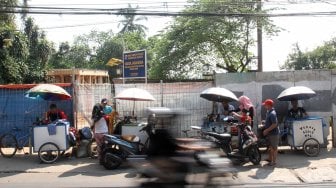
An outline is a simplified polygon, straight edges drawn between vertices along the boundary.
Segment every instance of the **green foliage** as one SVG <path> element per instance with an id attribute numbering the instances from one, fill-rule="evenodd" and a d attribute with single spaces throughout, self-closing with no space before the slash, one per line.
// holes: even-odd
<path id="1" fill-rule="evenodd" d="M 147 48 L 147 42 L 143 35 L 139 32 L 129 32 L 122 34 L 115 35 L 111 32 L 103 32 L 91 31 L 91 33 L 84 35 L 78 36 L 72 46 L 67 43 L 62 43 L 59 48 L 54 54 L 49 62 L 50 68 L 80 68 L 103 69 L 109 69 L 106 64 L 111 58 L 115 58 L 122 59 L 123 54 L 123 50 L 129 51 L 145 49 Z"/>
<path id="2" fill-rule="evenodd" d="M 14 30 L 16 27 L 15 20 L 15 16 L 14 14 L 6 13 L 2 13 L 8 11 L 12 11 L 13 9 L 17 4 L 17 0 L 0 0 L 0 29 L 1 31 L 2 27 L 6 27 Z"/>
<path id="3" fill-rule="evenodd" d="M 51 54 L 53 47 L 51 43 L 46 39 L 44 33 L 40 31 L 38 27 L 34 23 L 33 19 L 29 18 L 25 21 L 25 27 L 23 32 L 13 30 L 13 26 L 16 23 L 9 23 L 0 29 L 0 52 L 1 60 L 0 58 L 1 75 L 0 82 L 1 84 L 16 83 L 38 83 L 44 81 L 47 69 L 47 63 Z"/>
<path id="4" fill-rule="evenodd" d="M 123 47 L 121 43 L 115 40 L 111 39 L 106 41 L 105 41 L 102 46 L 98 49 L 97 48 L 96 65 L 95 63 L 96 68 L 101 69 L 107 69 L 106 63 L 112 58 L 115 58 L 122 59 Z"/>
<path id="5" fill-rule="evenodd" d="M 248 66 L 253 55 L 249 50 L 256 42 L 254 36 L 257 26 L 257 20 L 261 23 L 265 29 L 265 34 L 271 35 L 277 32 L 276 28 L 267 18 L 263 18 L 243 16 L 239 17 L 217 16 L 205 16 L 183 17 L 176 17 L 174 22 L 160 38 L 155 48 L 156 57 L 151 64 L 152 68 L 150 74 L 152 78 L 161 79 L 181 79 L 193 77 L 200 77 L 204 64 L 210 64 L 212 70 L 219 69 L 229 72 L 243 72 L 248 70 Z M 256 13 L 256 1 L 251 1 L 245 0 L 246 3 L 235 3 L 231 0 L 218 1 L 212 0 L 197 0 L 194 5 L 186 9 L 185 12 L 190 13 Z"/>
<path id="6" fill-rule="evenodd" d="M 3 30 L 0 34 L 0 41 L 9 40 L 5 44 L 4 42 L 0 43 L 0 80 L 0 84 L 17 83 L 24 83 L 24 77 L 28 72 L 28 67 L 25 63 L 28 56 L 28 48 L 26 44 L 26 40 L 25 36 L 18 32 L 14 32 L 10 30 Z"/>
<path id="7" fill-rule="evenodd" d="M 38 26 L 34 24 L 33 18 L 29 18 L 25 21 L 25 25 L 24 32 L 28 40 L 29 55 L 26 64 L 28 67 L 29 74 L 25 75 L 24 83 L 37 83 L 45 81 L 45 78 L 47 70 L 47 64 L 53 50 L 53 45 L 46 38 L 44 33 L 39 30 Z"/>
<path id="8" fill-rule="evenodd" d="M 100 66 L 97 65 L 97 49 L 100 49 L 103 44 L 112 37 L 113 33 L 111 31 L 105 32 L 92 31 L 88 34 L 86 34 L 76 37 L 73 44 L 71 46 L 68 42 L 64 42 L 60 44 L 58 51 L 54 53 L 49 62 L 49 67 L 52 68 L 77 68 L 98 69 Z"/>
<path id="9" fill-rule="evenodd" d="M 312 50 L 313 51 L 302 52 L 298 44 L 295 44 L 292 53 L 288 55 L 288 57 L 284 65 L 280 67 L 281 69 L 292 70 L 300 70 L 321 69 L 332 69 L 336 68 L 336 38 L 334 38 L 329 41 L 326 42 L 322 45 Z"/>
<path id="10" fill-rule="evenodd" d="M 53 54 L 49 62 L 49 67 L 51 68 L 60 69 L 81 68 L 89 68 L 90 65 L 87 57 L 90 55 L 90 50 L 88 46 L 84 45 L 75 45 L 71 47 L 68 43 L 68 42 L 60 43 L 59 50 Z"/>

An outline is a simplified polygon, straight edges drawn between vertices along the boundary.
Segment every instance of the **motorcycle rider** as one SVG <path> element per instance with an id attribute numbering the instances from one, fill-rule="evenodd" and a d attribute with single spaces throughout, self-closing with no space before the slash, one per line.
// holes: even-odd
<path id="1" fill-rule="evenodd" d="M 252 102 L 251 101 L 249 97 L 242 95 L 244 96 L 240 96 L 238 100 L 239 100 L 239 107 L 237 111 L 232 113 L 235 118 L 241 119 L 242 117 L 242 115 L 236 112 L 242 111 L 240 112 L 244 113 L 248 114 L 249 117 L 250 115 L 251 122 L 251 126 L 253 129 L 253 122 L 255 111 L 255 109 Z"/>

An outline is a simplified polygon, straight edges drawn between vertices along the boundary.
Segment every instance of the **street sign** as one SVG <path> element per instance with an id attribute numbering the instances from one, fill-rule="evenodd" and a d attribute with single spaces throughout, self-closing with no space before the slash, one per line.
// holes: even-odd
<path id="1" fill-rule="evenodd" d="M 124 71 L 123 70 L 124 75 L 124 78 L 146 78 L 147 66 L 146 68 L 147 63 L 146 54 L 146 50 L 140 50 L 138 51 L 124 52 L 123 57 L 124 63 L 124 67 L 123 65 Z"/>

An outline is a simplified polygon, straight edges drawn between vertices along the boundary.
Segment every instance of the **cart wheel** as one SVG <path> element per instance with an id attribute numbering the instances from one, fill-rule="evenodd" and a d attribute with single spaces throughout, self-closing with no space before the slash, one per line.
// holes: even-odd
<path id="1" fill-rule="evenodd" d="M 46 164 L 54 163 L 58 158 L 60 154 L 60 152 L 59 148 L 56 144 L 51 142 L 46 142 L 48 143 L 45 143 L 39 148 L 38 155 L 40 159 L 43 163 L 48 163 Z"/>
<path id="2" fill-rule="evenodd" d="M 13 157 L 17 151 L 18 145 L 17 141 L 14 135 L 10 134 L 4 134 L 0 139 L 0 153 L 1 153 L 3 157 L 8 158 Z"/>
<path id="3" fill-rule="evenodd" d="M 310 138 L 306 140 L 303 144 L 303 149 L 306 155 L 311 157 L 315 157 L 319 154 L 320 150 L 320 145 L 318 141 L 314 138 Z"/>

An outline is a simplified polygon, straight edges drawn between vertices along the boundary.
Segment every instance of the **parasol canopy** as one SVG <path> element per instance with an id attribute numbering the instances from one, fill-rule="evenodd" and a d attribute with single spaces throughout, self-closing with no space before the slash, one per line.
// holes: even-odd
<path id="1" fill-rule="evenodd" d="M 71 99 L 71 95 L 65 90 L 61 87 L 56 85 L 50 84 L 40 84 L 30 89 L 26 92 L 25 93 L 25 97 L 33 99 L 40 99 L 50 101 L 69 100 Z"/>
<path id="2" fill-rule="evenodd" d="M 134 101 L 133 105 L 133 109 L 132 114 L 134 116 L 135 105 L 135 101 L 154 101 L 155 99 L 148 91 L 143 89 L 137 88 L 129 88 L 122 91 L 113 98 L 123 100 L 129 100 Z"/>
<path id="3" fill-rule="evenodd" d="M 227 89 L 218 87 L 211 87 L 213 88 L 209 88 L 201 92 L 200 97 L 201 97 L 210 101 L 219 102 L 228 101 L 226 102 L 238 101 L 238 99 L 234 93 Z"/>
<path id="4" fill-rule="evenodd" d="M 142 101 L 154 101 L 155 99 L 148 91 L 143 89 L 137 88 L 130 88 L 122 91 L 113 98 L 123 100 Z"/>
<path id="5" fill-rule="evenodd" d="M 107 63 L 107 64 L 105 65 L 110 66 L 112 67 L 120 64 L 124 62 L 123 61 L 119 59 L 115 58 L 111 58 Z"/>
<path id="6" fill-rule="evenodd" d="M 303 86 L 294 86 L 289 88 L 288 88 L 281 92 L 277 98 L 278 100 L 283 101 L 301 100 L 308 99 L 316 96 L 316 93 L 311 89 L 307 87 Z"/>

